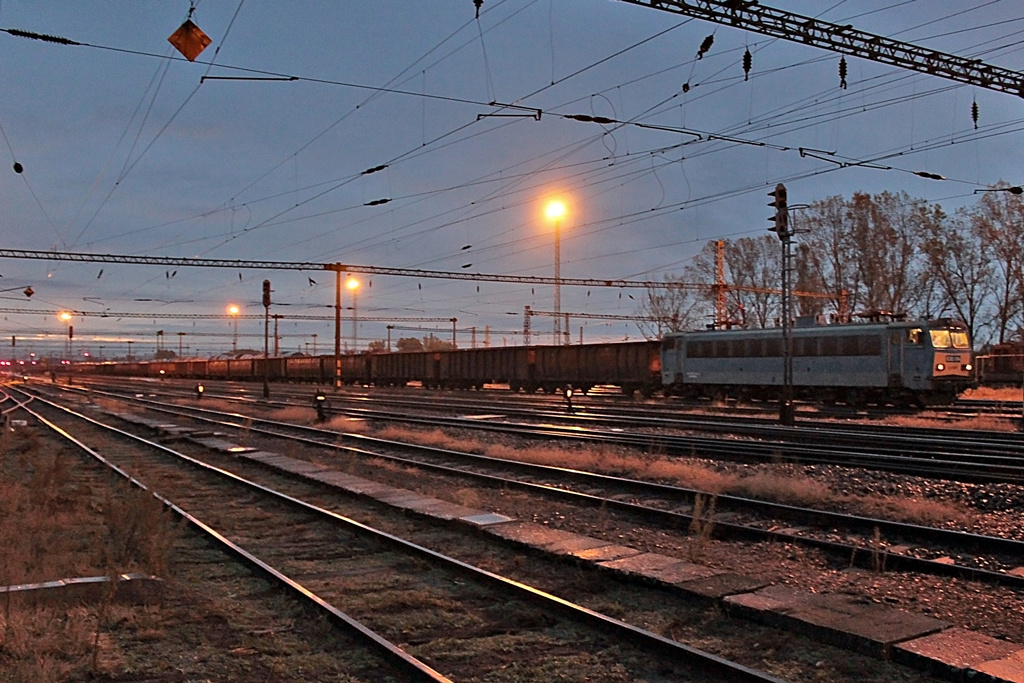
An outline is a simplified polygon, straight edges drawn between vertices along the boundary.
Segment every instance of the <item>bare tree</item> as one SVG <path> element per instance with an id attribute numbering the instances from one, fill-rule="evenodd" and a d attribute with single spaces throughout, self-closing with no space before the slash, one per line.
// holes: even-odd
<path id="1" fill-rule="evenodd" d="M 939 316 L 949 311 L 967 324 L 973 338 L 977 337 L 980 319 L 993 290 L 993 274 L 989 265 L 991 258 L 987 244 L 975 231 L 971 213 L 966 210 L 962 210 L 945 221 L 933 223 L 929 227 L 929 234 L 922 247 L 929 261 L 931 279 L 937 283 L 943 295 L 944 307 L 938 311 Z"/>
<path id="2" fill-rule="evenodd" d="M 778 317 L 781 300 L 777 293 L 781 287 L 781 246 L 779 240 L 770 236 L 763 236 L 755 238 L 743 238 L 727 245 L 725 251 L 725 261 L 727 268 L 727 278 L 735 287 L 735 298 L 746 313 L 747 323 L 752 326 L 766 327 L 769 320 Z"/>
<path id="3" fill-rule="evenodd" d="M 1022 257 L 1021 246 L 1024 241 L 1024 202 L 1019 196 L 1001 192 L 985 193 L 971 212 L 972 231 L 990 253 L 989 267 L 992 271 L 991 294 L 995 335 L 1000 343 L 1005 342 L 1009 333 L 1021 324 L 1022 280 Z"/>
<path id="4" fill-rule="evenodd" d="M 801 240 L 808 248 L 803 258 L 805 273 L 805 285 L 808 291 L 836 292 L 835 307 L 839 307 L 839 296 L 842 291 L 847 291 L 847 306 L 852 310 L 860 306 L 862 298 L 862 274 L 859 267 L 860 256 L 851 237 L 852 228 L 848 218 L 846 201 L 840 196 L 833 196 L 814 203 L 803 214 L 801 222 L 810 230 Z"/>
<path id="5" fill-rule="evenodd" d="M 676 332 L 696 328 L 706 316 L 707 296 L 703 291 L 677 278 L 666 277 L 664 286 L 646 288 L 646 297 L 640 301 L 638 327 L 646 339 L 660 339 L 666 332 Z"/>

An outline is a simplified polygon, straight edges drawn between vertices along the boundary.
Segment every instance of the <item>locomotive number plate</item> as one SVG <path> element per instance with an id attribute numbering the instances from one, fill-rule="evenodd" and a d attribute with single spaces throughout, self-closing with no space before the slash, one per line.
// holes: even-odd
<path id="1" fill-rule="evenodd" d="M 947 355 L 946 358 L 946 362 L 953 363 L 957 363 L 961 361 L 961 356 L 957 355 Z"/>

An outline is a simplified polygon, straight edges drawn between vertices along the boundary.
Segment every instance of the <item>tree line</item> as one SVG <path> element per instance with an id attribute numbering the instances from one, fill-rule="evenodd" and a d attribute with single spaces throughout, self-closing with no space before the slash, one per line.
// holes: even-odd
<path id="1" fill-rule="evenodd" d="M 791 224 L 797 231 L 794 247 L 794 290 L 804 294 L 794 297 L 794 316 L 838 316 L 845 297 L 845 311 L 853 316 L 884 312 L 924 318 L 952 317 L 966 322 L 976 346 L 1022 340 L 1024 325 L 1024 201 L 1018 189 L 1001 184 L 979 195 L 978 202 L 947 215 L 939 205 L 909 196 L 906 192 L 874 194 L 856 193 L 849 199 L 836 195 L 812 203 L 809 208 L 791 211 Z M 680 275 L 666 277 L 665 285 L 650 289 L 641 305 L 641 330 L 652 339 L 670 331 L 701 329 L 711 324 L 769 328 L 781 321 L 781 244 L 775 235 L 771 234 L 725 241 L 721 248 L 726 288 L 717 287 L 719 245 L 709 242 Z M 715 320 L 719 296 L 724 296 L 728 320 Z"/>

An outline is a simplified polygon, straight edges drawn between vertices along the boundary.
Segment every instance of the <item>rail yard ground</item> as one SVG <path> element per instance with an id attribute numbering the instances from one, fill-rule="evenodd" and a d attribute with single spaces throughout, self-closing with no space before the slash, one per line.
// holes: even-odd
<path id="1" fill-rule="evenodd" d="M 345 637 L 301 612 L 291 601 L 172 522 L 153 501 L 131 492 L 99 471 L 81 467 L 79 455 L 61 450 L 29 429 L 6 433 L 0 441 L 0 542 L 7 553 L 0 560 L 0 585 L 129 572 L 156 574 L 167 582 L 162 605 L 128 606 L 101 601 L 93 604 L 0 605 L 0 680 L 386 680 L 378 662 L 336 644 Z M 727 465 L 703 461 L 672 462 L 656 456 L 568 447 L 531 446 L 512 440 L 430 430 L 365 427 L 376 435 L 618 474 L 678 482 L 712 491 L 737 493 L 801 504 L 814 504 L 921 523 L 967 528 L 984 533 L 1019 536 L 1019 516 L 1024 507 L 1023 487 L 997 487 L 998 505 L 979 487 L 828 467 Z M 816 591 L 846 593 L 934 616 L 997 638 L 1024 644 L 1024 610 L 997 587 L 951 580 L 830 567 L 812 552 L 796 547 L 757 548 L 624 525 L 599 511 L 568 518 L 558 506 L 509 492 L 473 488 L 399 468 L 380 467 L 373 477 L 396 486 L 434 490 L 461 504 L 470 504 L 522 519 L 535 519 L 554 528 L 623 537 L 637 546 L 676 553 L 712 567 L 742 568 L 750 574 Z M 812 680 L 887 680 L 872 660 L 853 656 L 842 676 Z M 776 638 L 749 643 L 749 647 L 766 655 L 792 647 L 790 637 L 780 632 Z M 679 623 L 669 633 L 700 645 L 700 627 Z M 310 421 L 309 411 L 276 411 L 276 419 Z M 720 628 L 726 616 L 708 613 L 706 629 Z M 337 425 L 351 431 L 359 423 L 340 419 Z M 902 680 L 925 680 L 908 671 Z M 978 417 L 979 429 L 997 429 L 986 424 Z"/>
<path id="2" fill-rule="evenodd" d="M 14 585 L 68 578 L 139 572 L 158 575 L 165 583 L 160 604 L 148 605 L 117 604 L 105 599 L 92 602 L 49 600 L 36 605 L 0 601 L 0 681 L 31 683 L 96 680 L 115 681 L 388 681 L 391 675 L 361 648 L 349 649 L 346 637 L 327 623 L 306 614 L 291 599 L 173 522 L 156 501 L 93 466 L 84 466 L 81 456 L 61 450 L 28 429 L 3 436 L 0 446 L 0 585 Z"/>

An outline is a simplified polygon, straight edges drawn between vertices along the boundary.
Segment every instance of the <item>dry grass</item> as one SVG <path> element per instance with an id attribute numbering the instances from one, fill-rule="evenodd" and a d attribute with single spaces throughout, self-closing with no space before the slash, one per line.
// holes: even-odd
<path id="1" fill-rule="evenodd" d="M 979 415 L 975 417 L 958 420 L 950 428 L 983 431 L 992 431 L 1011 432 L 1018 431 L 1018 424 L 1016 420 L 983 415 Z M 891 426 L 935 428 L 936 424 L 934 419 L 912 416 L 894 416 L 883 419 L 881 423 Z"/>
<path id="2" fill-rule="evenodd" d="M 267 419 L 275 421 L 305 424 L 313 423 L 316 415 L 314 407 L 304 408 L 296 406 L 292 406 L 274 410 L 268 413 Z"/>
<path id="3" fill-rule="evenodd" d="M 328 419 L 327 423 L 323 423 L 323 428 L 336 430 L 347 433 L 364 433 L 370 430 L 365 419 L 348 417 L 339 415 Z"/>
<path id="4" fill-rule="evenodd" d="M 136 405 L 128 402 L 100 397 L 92 400 L 98 407 L 107 412 L 116 414 L 117 413 L 140 414 L 145 412 L 147 409 L 140 405 Z"/>
<path id="5" fill-rule="evenodd" d="M 980 387 L 967 390 L 962 396 L 962 398 L 969 399 L 984 400 L 1007 401 L 1022 401 L 1022 390 L 1018 388 L 1001 388 Z"/>
<path id="6" fill-rule="evenodd" d="M 76 483 L 73 471 L 77 458 L 43 448 L 33 431 L 27 430 L 0 435 L 0 584 L 9 585 L 80 576 L 111 575 L 128 572 L 165 573 L 176 530 L 160 504 L 146 493 L 120 484 L 94 492 L 88 484 Z M 50 604 L 44 607 L 16 604 L 6 601 L 0 604 L 0 680 L 33 681 L 58 681 L 117 666 L 110 658 L 113 649 L 104 631 L 105 625 L 124 621 L 123 609 L 104 601 L 97 605 Z"/>
<path id="7" fill-rule="evenodd" d="M 584 448 L 550 445 L 521 448 L 452 436 L 439 429 L 417 430 L 390 426 L 375 432 L 374 436 L 517 461 L 582 470 L 645 480 L 655 480 L 701 491 L 712 496 L 722 494 L 741 496 L 798 506 L 839 509 L 862 515 L 920 524 L 933 524 L 952 521 L 968 524 L 971 518 L 966 510 L 940 501 L 877 496 L 871 497 L 838 495 L 824 483 L 806 477 L 760 472 L 744 476 L 722 472 L 700 464 L 686 462 L 655 454 L 640 454 L 624 452 L 608 448 Z"/>

